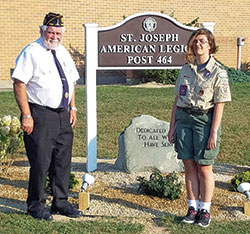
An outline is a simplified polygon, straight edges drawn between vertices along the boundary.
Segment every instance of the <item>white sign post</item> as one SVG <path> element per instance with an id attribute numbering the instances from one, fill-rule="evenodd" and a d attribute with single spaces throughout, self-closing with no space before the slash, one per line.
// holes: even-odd
<path id="1" fill-rule="evenodd" d="M 86 88 L 86 112 L 87 130 L 86 135 L 87 143 L 86 141 L 87 165 L 87 172 L 91 172 L 97 170 L 97 121 L 96 98 L 96 80 L 97 58 L 98 53 L 97 48 L 97 24 L 84 24 L 85 30 L 85 66 Z"/>

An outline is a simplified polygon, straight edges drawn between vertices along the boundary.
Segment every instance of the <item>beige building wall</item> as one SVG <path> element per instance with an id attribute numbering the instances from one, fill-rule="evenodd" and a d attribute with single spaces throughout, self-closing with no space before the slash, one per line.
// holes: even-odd
<path id="1" fill-rule="evenodd" d="M 250 0 L 118 0 L 56 0 L 52 1 L 36 0 L 0 0 L 0 8 L 1 12 L 0 17 L 1 26 L 0 41 L 0 81 L 6 80 L 10 80 L 10 71 L 15 65 L 15 60 L 22 48 L 39 37 L 39 25 L 42 24 L 45 14 L 49 12 L 54 12 L 63 14 L 65 23 L 66 31 L 63 44 L 72 52 L 77 63 L 83 63 L 84 47 L 84 23 L 96 23 L 101 27 L 111 26 L 120 22 L 126 17 L 141 12 L 151 11 L 168 14 L 173 12 L 176 19 L 182 23 L 187 23 L 199 16 L 199 22 L 216 22 L 214 32 L 219 49 L 216 56 L 221 62 L 230 67 L 237 68 L 237 37 L 245 37 L 246 41 L 242 49 L 242 63 L 250 62 L 250 28 L 249 30 L 250 17 L 249 8 L 250 4 Z"/>

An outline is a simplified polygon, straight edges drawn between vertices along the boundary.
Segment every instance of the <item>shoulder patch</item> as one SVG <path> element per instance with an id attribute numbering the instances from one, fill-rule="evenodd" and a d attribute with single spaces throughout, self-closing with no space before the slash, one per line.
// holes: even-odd
<path id="1" fill-rule="evenodd" d="M 222 78 L 226 78 L 227 80 L 228 76 L 227 71 L 223 69 L 224 70 L 222 70 L 218 73 L 218 77 Z"/>
<path id="2" fill-rule="evenodd" d="M 222 64 L 217 61 L 214 63 L 220 68 L 224 70 L 225 70 L 225 68 Z"/>

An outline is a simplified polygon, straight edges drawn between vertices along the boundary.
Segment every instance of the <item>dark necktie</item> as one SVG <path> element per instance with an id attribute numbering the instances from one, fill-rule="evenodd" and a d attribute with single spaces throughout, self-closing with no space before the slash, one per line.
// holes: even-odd
<path id="1" fill-rule="evenodd" d="M 62 102 L 65 109 L 66 110 L 68 111 L 68 106 L 69 90 L 68 83 L 64 72 L 60 63 L 56 56 L 56 52 L 55 50 L 51 50 L 52 53 L 55 61 L 56 66 L 58 70 L 62 83 L 63 89 L 63 93 Z"/>

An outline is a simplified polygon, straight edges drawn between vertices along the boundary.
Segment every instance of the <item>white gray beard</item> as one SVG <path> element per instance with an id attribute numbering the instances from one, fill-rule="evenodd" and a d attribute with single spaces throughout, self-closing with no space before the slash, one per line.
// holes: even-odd
<path id="1" fill-rule="evenodd" d="M 57 48 L 60 44 L 60 43 L 62 43 L 57 40 L 51 43 L 48 41 L 44 40 L 44 42 L 45 46 L 49 49 L 53 49 Z M 58 43 L 55 43 L 56 42 Z"/>

